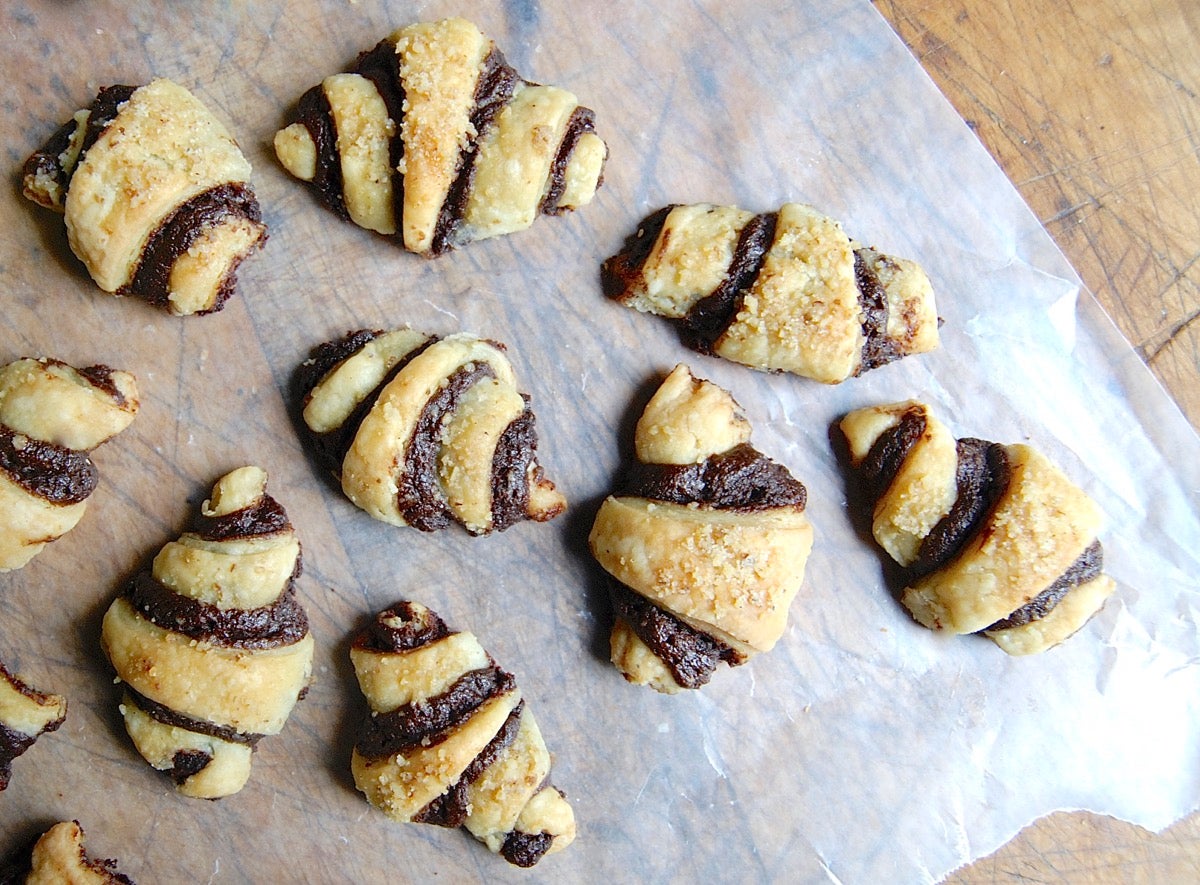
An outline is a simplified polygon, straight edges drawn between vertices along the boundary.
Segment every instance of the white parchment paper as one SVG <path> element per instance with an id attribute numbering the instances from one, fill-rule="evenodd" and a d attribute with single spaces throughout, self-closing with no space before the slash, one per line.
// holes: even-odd
<path id="1" fill-rule="evenodd" d="M 720 0 L 670 3 L 228 2 L 160 5 L 15 1 L 0 9 L 0 70 L 11 87 L 2 147 L 14 180 L 23 158 L 102 85 L 168 75 L 194 91 L 228 123 L 256 168 L 254 182 L 272 231 L 267 250 L 243 267 L 241 296 L 217 316 L 180 320 L 94 289 L 53 221 L 9 191 L 0 210 L 0 358 L 42 354 L 133 369 L 143 384 L 143 411 L 132 429 L 97 453 L 103 483 L 83 524 L 24 570 L 0 577 L 0 655 L 39 687 L 69 694 L 69 722 L 17 761 L 13 784 L 0 798 L 0 853 L 12 850 L 53 818 L 81 818 L 92 845 L 139 881 L 841 881 L 929 881 L 992 851 L 1037 817 L 1058 809 L 1091 809 L 1159 830 L 1200 805 L 1199 447 L 1196 436 L 1113 327 L 988 155 L 866 0 Z M 268 145 L 287 108 L 308 88 L 403 23 L 455 14 L 472 16 L 527 78 L 570 87 L 594 110 L 611 151 L 605 186 L 588 209 L 428 263 L 336 219 L 277 167 Z M 585 540 L 595 510 L 629 452 L 633 423 L 658 379 L 679 360 L 735 393 L 755 428 L 754 443 L 807 483 L 817 543 L 786 634 L 774 651 L 718 676 L 702 691 L 669 698 L 625 684 L 607 661 L 608 606 Z M 97 646 L 99 617 L 127 574 L 182 528 L 219 473 L 250 461 L 265 466 L 304 543 L 306 574 L 300 585 L 318 643 L 317 682 L 280 736 L 261 743 L 249 787 L 218 804 L 181 799 L 134 754 L 115 711 L 117 691 Z M 985 639 L 938 636 L 914 624 L 889 594 L 880 553 L 853 529 L 829 427 L 850 408 L 914 397 L 928 402 L 958 435 L 1035 444 L 1088 491 L 1108 515 L 1102 539 L 1118 593 L 1078 636 L 1040 657 L 1011 660 Z M 790 199 L 812 203 L 840 219 L 851 235 L 924 264 L 938 292 L 943 347 L 834 387 L 751 371 L 685 351 L 668 325 L 605 301 L 597 269 L 646 214 L 669 202 L 714 201 L 765 212 Z M 407 324 L 439 333 L 470 331 L 506 342 L 538 417 L 543 465 L 573 504 L 566 517 L 483 539 L 400 531 L 368 519 L 312 469 L 295 434 L 289 377 L 313 345 L 351 329 Z M 530 872 L 515 871 L 461 834 L 388 822 L 353 791 L 346 765 L 361 706 L 345 652 L 362 617 L 404 596 L 430 604 L 454 626 L 472 631 L 519 680 L 556 757 L 554 781 L 571 796 L 580 825 L 578 842 Z"/>

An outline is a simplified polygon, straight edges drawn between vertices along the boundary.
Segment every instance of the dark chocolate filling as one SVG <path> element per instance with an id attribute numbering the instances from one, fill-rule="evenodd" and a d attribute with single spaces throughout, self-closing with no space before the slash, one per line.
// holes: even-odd
<path id="1" fill-rule="evenodd" d="M 352 444 L 362 422 L 374 406 L 383 390 L 409 363 L 438 339 L 430 338 L 398 361 L 375 388 L 373 392 L 357 405 L 340 427 L 326 433 L 311 435 L 316 453 L 334 474 L 340 476 L 342 463 Z M 383 333 L 363 330 L 349 334 L 342 339 L 324 344 L 315 349 L 310 365 L 304 367 L 304 378 L 300 381 L 310 393 L 323 378 L 339 364 L 355 354 L 372 339 Z"/>
<path id="2" fill-rule="evenodd" d="M 0 791 L 4 790 L 10 781 L 11 773 L 11 765 L 14 759 L 21 755 L 32 746 L 36 739 L 37 735 L 29 735 L 12 729 L 0 722 Z"/>
<path id="3" fill-rule="evenodd" d="M 1003 446 L 974 438 L 965 438 L 957 441 L 956 499 L 950 510 L 933 528 L 921 543 L 917 557 L 910 567 L 910 574 L 914 579 L 935 571 L 953 558 L 968 540 L 976 534 L 1008 485 L 1010 474 L 1009 462 Z"/>
<path id="4" fill-rule="evenodd" d="M 206 232 L 232 218 L 242 218 L 261 226 L 261 209 L 251 189 L 243 183 L 223 183 L 195 196 L 174 209 L 159 225 L 146 242 L 132 281 L 120 290 L 122 294 L 134 294 L 155 305 L 168 305 L 170 293 L 169 280 L 174 263 Z M 266 238 L 264 231 L 254 245 L 245 253 L 235 257 L 220 284 L 214 304 L 197 313 L 203 314 L 219 311 L 236 286 L 235 272 L 242 259 Z"/>
<path id="5" fill-rule="evenodd" d="M 487 363 L 477 362 L 460 368 L 432 395 L 421 411 L 404 454 L 404 468 L 398 479 L 397 502 L 399 512 L 407 523 L 423 531 L 439 530 L 449 525 L 451 517 L 449 509 L 441 494 L 438 481 L 437 458 L 440 448 L 440 437 L 446 416 L 455 410 L 458 400 L 472 385 L 485 378 L 495 377 L 492 369 Z"/>
<path id="6" fill-rule="evenodd" d="M 745 661 L 744 655 L 715 638 L 697 630 L 615 580 L 610 578 L 610 590 L 616 614 L 630 625 L 634 632 L 668 668 L 677 684 L 684 688 L 695 689 L 707 684 L 721 660 L 735 667 Z"/>
<path id="7" fill-rule="evenodd" d="M 1091 544 L 1072 564 L 1065 573 L 1058 578 L 1032 600 L 1009 615 L 987 627 L 985 631 L 997 631 L 1019 627 L 1042 618 L 1049 614 L 1071 590 L 1099 576 L 1103 568 L 1103 554 L 1101 544 L 1097 541 Z"/>
<path id="8" fill-rule="evenodd" d="M 571 156 L 583 135 L 595 132 L 595 114 L 591 109 L 577 106 L 569 119 L 562 139 L 550 167 L 549 181 L 546 192 L 539 207 L 541 214 L 557 215 L 567 211 L 565 207 L 560 207 L 559 203 L 566 189 L 566 173 Z"/>
<path id="9" fill-rule="evenodd" d="M 384 103 L 389 117 L 394 122 L 395 132 L 389 143 L 389 159 L 391 175 L 393 207 L 397 236 L 402 237 L 402 227 L 404 196 L 404 176 L 398 171 L 405 153 L 401 130 L 406 98 L 399 71 L 399 57 L 394 43 L 385 39 L 373 49 L 360 55 L 355 65 L 354 71 L 368 79 L 374 84 Z"/>
<path id="10" fill-rule="evenodd" d="M 309 183 L 315 190 L 323 203 L 344 219 L 349 220 L 349 214 L 344 202 L 340 157 L 337 147 L 337 135 L 330 105 L 321 85 L 317 85 L 305 92 L 298 101 L 294 122 L 298 122 L 305 126 L 315 147 L 316 160 L 314 176 Z"/>
<path id="11" fill-rule="evenodd" d="M 442 619 L 430 609 L 419 612 L 409 601 L 402 601 L 377 614 L 371 624 L 355 638 L 354 647 L 366 651 L 382 653 L 394 653 L 410 651 L 432 643 L 452 634 Z M 389 622 L 399 620 L 399 626 Z"/>
<path id="12" fill-rule="evenodd" d="M 4 425 L 0 425 L 0 468 L 12 481 L 31 494 L 57 505 L 71 505 L 87 499 L 97 485 L 98 473 L 86 452 L 78 452 L 16 432 Z M 23 441 L 19 449 L 15 441 L 19 438 Z"/>
<path id="13" fill-rule="evenodd" d="M 510 863 L 518 867 L 527 868 L 534 866 L 549 850 L 552 845 L 554 837 L 550 834 L 544 833 L 531 834 L 514 831 L 507 836 L 500 850 L 500 854 Z"/>
<path id="14" fill-rule="evenodd" d="M 194 533 L 207 541 L 220 541 L 264 536 L 288 530 L 292 527 L 284 509 L 272 496 L 265 495 L 253 505 L 216 517 L 201 515 L 195 521 Z"/>
<path id="15" fill-rule="evenodd" d="M 452 729 L 466 720 L 477 708 L 490 699 L 512 691 L 515 685 L 515 677 L 493 665 L 464 673 L 441 695 L 403 705 L 389 712 L 374 714 L 367 719 L 356 743 L 358 753 L 368 759 L 380 759 L 420 746 L 432 746 L 444 740 Z"/>
<path id="16" fill-rule="evenodd" d="M 749 444 L 741 444 L 728 451 L 711 456 L 701 463 L 681 465 L 636 463 L 622 482 L 622 493 L 682 505 L 697 503 L 720 509 L 754 511 L 777 507 L 791 506 L 803 509 L 806 504 L 806 489 L 785 467 L 763 455 Z"/>
<path id="17" fill-rule="evenodd" d="M 530 481 L 530 470 L 536 454 L 537 441 L 534 416 L 527 406 L 524 412 L 510 423 L 500 436 L 493 454 L 491 479 L 492 501 L 491 513 L 493 530 L 503 531 L 528 516 Z"/>
<path id="18" fill-rule="evenodd" d="M 297 600 L 291 583 L 273 604 L 253 609 L 224 609 L 177 593 L 157 580 L 148 572 L 140 572 L 127 586 L 125 594 L 138 613 L 160 628 L 182 634 L 190 638 L 223 647 L 258 650 L 288 646 L 301 641 L 308 632 L 307 616 Z"/>
<path id="19" fill-rule="evenodd" d="M 130 100 L 140 86 L 113 85 L 100 89 L 90 108 L 79 158 L 75 168 L 81 163 L 88 150 L 96 143 L 107 128 L 116 118 L 124 104 Z"/>
<path id="20" fill-rule="evenodd" d="M 499 50 L 493 47 L 485 60 L 477 85 L 470 120 L 472 129 L 477 135 L 461 150 L 457 173 L 441 208 L 430 248 L 431 255 L 440 255 L 455 245 L 455 234 L 465 212 L 481 139 L 511 99 L 516 85 L 521 79 Z"/>
<path id="21" fill-rule="evenodd" d="M 635 232 L 627 238 L 620 252 L 603 262 L 601 267 L 602 289 L 607 296 L 619 300 L 623 299 L 641 277 L 641 268 L 650 255 L 664 228 L 666 219 L 677 204 L 671 204 L 653 213 L 642 221 Z"/>
<path id="22" fill-rule="evenodd" d="M 77 129 L 77 122 L 72 119 L 60 127 L 43 145 L 28 158 L 23 168 L 23 178 L 50 179 L 56 183 L 64 197 L 74 170 L 74 166 L 69 170 L 64 167 L 62 156 L 70 147 L 71 139 Z M 37 201 L 46 205 L 41 198 L 37 197 Z"/>
<path id="23" fill-rule="evenodd" d="M 458 780 L 444 793 L 430 802 L 413 817 L 413 821 L 451 828 L 462 826 L 465 822 L 469 811 L 468 789 L 515 739 L 520 727 L 520 718 L 524 709 L 524 702 L 522 699 L 508 716 L 498 732 L 464 770 Z"/>
<path id="24" fill-rule="evenodd" d="M 859 467 L 861 479 L 868 494 L 873 500 L 877 500 L 885 494 L 914 446 L 926 431 L 926 415 L 924 407 L 915 404 L 903 414 L 898 423 L 887 430 L 877 438 Z"/>
<path id="25" fill-rule="evenodd" d="M 113 381 L 114 370 L 105 365 L 95 365 L 77 369 L 78 374 L 84 377 L 96 388 L 112 399 L 118 407 L 124 407 L 127 403 L 126 397 Z M 57 360 L 46 360 L 63 365 L 68 365 Z"/>
<path id="26" fill-rule="evenodd" d="M 141 694 L 126 684 L 125 689 L 127 702 L 131 702 L 143 712 L 159 723 L 171 727 L 175 727 L 198 734 L 202 734 L 232 743 L 254 746 L 266 735 L 251 733 L 242 733 L 231 727 L 191 717 L 171 709 Z"/>
<path id="27" fill-rule="evenodd" d="M 765 213 L 753 217 L 741 231 L 726 277 L 713 292 L 696 303 L 681 321 L 681 332 L 686 345 L 702 353 L 711 354 L 713 346 L 736 316 L 746 293 L 758 277 L 775 237 L 778 219 L 778 213 Z"/>
<path id="28" fill-rule="evenodd" d="M 885 365 L 904 356 L 900 343 L 887 335 L 889 312 L 887 294 L 877 275 L 871 270 L 857 249 L 854 254 L 854 270 L 858 293 L 858 300 L 863 317 L 862 322 L 864 341 L 861 352 L 861 362 L 857 374 Z"/>
<path id="29" fill-rule="evenodd" d="M 87 151 L 91 148 L 119 113 L 120 106 L 127 102 L 138 87 L 118 85 L 102 88 L 90 107 L 80 150 L 71 168 L 64 167 L 62 157 L 69 147 L 78 125 L 74 119 L 63 124 L 40 149 L 30 156 L 24 167 L 24 175 L 38 175 L 51 178 L 59 185 L 64 197 L 75 172 Z"/>
<path id="30" fill-rule="evenodd" d="M 212 755 L 204 751 L 195 749 L 184 749 L 176 752 L 172 757 L 172 767 L 170 771 L 170 775 L 176 784 L 182 784 L 208 766 L 213 759 Z"/>

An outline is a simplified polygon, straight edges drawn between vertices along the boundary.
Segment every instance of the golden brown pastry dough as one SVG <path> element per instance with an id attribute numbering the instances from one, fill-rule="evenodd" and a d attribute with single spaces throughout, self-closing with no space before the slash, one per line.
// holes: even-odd
<path id="1" fill-rule="evenodd" d="M 938 322 L 932 289 L 924 271 L 912 261 L 891 256 L 849 240 L 838 222 L 807 205 L 788 203 L 777 212 L 758 215 L 737 208 L 705 204 L 670 206 L 647 218 L 622 253 L 605 262 L 605 289 L 622 304 L 677 321 L 687 345 L 703 353 L 719 356 L 761 370 L 790 372 L 832 384 L 908 355 L 932 350 L 938 345 Z"/>
<path id="2" fill-rule="evenodd" d="M 138 411 L 137 387 L 133 375 L 101 366 L 76 369 L 54 359 L 22 359 L 0 368 L 0 572 L 22 567 L 48 544 L 72 529 L 82 517 L 97 482 L 97 472 L 87 453 L 128 427 Z"/>
<path id="3" fill-rule="evenodd" d="M 1102 548 L 1096 537 L 1103 517 L 1093 501 L 1042 455 L 1025 444 L 1002 445 L 975 439 L 956 440 L 922 403 L 911 401 L 853 411 L 839 425 L 848 442 L 851 465 L 858 468 L 873 506 L 873 535 L 892 558 L 908 569 L 909 581 L 901 600 L 923 626 L 959 633 L 984 632 L 1011 655 L 1041 652 L 1073 634 L 1101 607 L 1116 585 L 1102 570 Z"/>
<path id="4" fill-rule="evenodd" d="M 536 458 L 537 439 L 528 397 L 518 392 L 514 373 L 501 345 L 463 334 L 439 338 L 405 328 L 388 332 L 358 331 L 317 348 L 299 375 L 305 394 L 303 416 L 317 449 L 329 463 L 350 500 L 378 520 L 430 531 L 446 527 L 452 518 L 477 535 L 505 529 L 522 520 L 547 521 L 565 510 L 565 499 L 544 476 Z"/>
<path id="5" fill-rule="evenodd" d="M 352 72 L 330 76 L 300 99 L 295 121 L 275 135 L 275 150 L 285 169 L 313 186 L 327 206 L 362 227 L 399 239 L 408 250 L 431 257 L 472 241 L 521 230 L 531 225 L 539 214 L 557 214 L 589 203 L 600 183 L 608 148 L 594 132 L 593 111 L 580 106 L 571 92 L 522 80 L 495 46 L 474 24 L 458 18 L 404 26 L 359 58 Z"/>
<path id="6" fill-rule="evenodd" d="M 563 794 L 548 782 L 552 760 L 540 732 L 511 675 L 498 667 L 471 632 L 451 632 L 434 612 L 414 602 L 401 602 L 378 614 L 352 644 L 351 657 L 361 688 L 372 710 L 351 756 L 354 781 L 370 802 L 394 820 L 464 828 L 515 866 L 528 867 L 571 843 L 575 835 L 574 815 Z"/>
<path id="7" fill-rule="evenodd" d="M 170 771 L 182 795 L 217 799 L 241 790 L 249 776 L 252 750 L 260 737 L 280 733 L 291 710 L 310 684 L 313 647 L 306 616 L 297 599 L 293 583 L 300 572 L 300 545 L 284 510 L 266 491 L 266 474 L 258 467 L 243 467 L 219 479 L 193 531 L 162 547 L 150 570 L 135 577 L 106 613 L 101 631 L 104 650 L 126 688 L 121 707 L 127 729 L 138 750 L 155 769 Z"/>
<path id="8" fill-rule="evenodd" d="M 0 792 L 7 787 L 10 779 L 12 761 L 30 748 L 40 735 L 58 729 L 65 720 L 68 702 L 60 695 L 46 694 L 33 689 L 12 673 L 0 661 Z"/>
<path id="9" fill-rule="evenodd" d="M 120 873 L 114 860 L 95 860 L 88 857 L 84 848 L 84 833 L 78 821 L 66 821 L 54 825 L 36 841 L 25 857 L 16 859 L 15 865 L 0 869 L 0 878 L 5 882 L 22 883 L 26 885 L 133 885 L 132 880 Z"/>
<path id="10" fill-rule="evenodd" d="M 607 498 L 599 510 L 589 540 L 593 554 L 614 580 L 611 584 L 617 616 L 611 639 L 612 660 L 629 681 L 669 693 L 706 684 L 720 660 L 735 665 L 774 646 L 786 628 L 788 609 L 801 584 L 813 534 L 805 512 L 806 490 L 784 467 L 765 457 L 749 444 L 750 427 L 730 393 L 709 382 L 696 379 L 685 365 L 677 366 L 650 400 L 636 427 L 635 445 L 638 464 L 627 476 L 625 493 Z"/>
<path id="11" fill-rule="evenodd" d="M 265 240 L 266 230 L 256 198 L 248 182 L 251 168 L 232 137 L 204 105 L 182 86 L 160 78 L 142 87 L 114 86 L 102 89 L 90 109 L 80 111 L 25 163 L 24 192 L 29 199 L 64 213 L 70 246 L 103 291 L 136 295 L 179 315 L 216 312 L 235 289 L 237 266 Z"/>

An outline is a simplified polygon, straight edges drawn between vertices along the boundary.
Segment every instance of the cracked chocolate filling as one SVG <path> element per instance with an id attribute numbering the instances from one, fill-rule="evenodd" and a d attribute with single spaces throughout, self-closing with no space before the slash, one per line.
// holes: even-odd
<path id="1" fill-rule="evenodd" d="M 916 559 L 910 566 L 910 574 L 913 579 L 929 574 L 949 562 L 978 531 L 1008 485 L 1010 476 L 1009 460 L 1003 446 L 975 438 L 965 438 L 957 441 L 956 498 L 949 512 L 939 521 L 922 541 Z"/>
<path id="2" fill-rule="evenodd" d="M 460 154 L 457 174 L 441 207 L 430 247 L 430 254 L 435 257 L 456 246 L 455 235 L 465 213 L 481 139 L 511 99 L 518 82 L 523 82 L 515 70 L 509 66 L 501 51 L 493 47 L 484 61 L 477 85 L 470 117 L 470 131 L 477 133 L 463 148 Z"/>
<path id="3" fill-rule="evenodd" d="M 568 209 L 559 205 L 566 188 L 566 174 L 571 156 L 582 137 L 586 134 L 595 132 L 595 113 L 590 109 L 582 106 L 575 108 L 569 119 L 561 142 L 552 161 L 547 189 L 539 207 L 539 213 L 553 215 L 561 214 Z"/>
<path id="4" fill-rule="evenodd" d="M 435 745 L 446 739 L 454 727 L 462 723 L 480 706 L 487 701 L 512 691 L 515 687 L 514 677 L 494 664 L 490 667 L 473 670 L 463 674 L 443 694 L 405 704 L 389 712 L 372 714 L 365 722 L 355 746 L 360 755 L 367 759 L 380 759 L 415 748 Z"/>
<path id="5" fill-rule="evenodd" d="M 254 747 L 266 735 L 254 733 L 242 733 L 231 727 L 191 717 L 171 709 L 145 696 L 126 684 L 124 688 L 126 694 L 125 703 L 131 703 L 147 715 L 161 724 L 212 737 L 225 741 Z"/>
<path id="6" fill-rule="evenodd" d="M 86 453 L 72 450 L 16 432 L 4 425 L 0 425 L 0 469 L 16 484 L 26 491 L 50 503 L 65 506 L 85 501 L 95 489 L 98 479 L 96 468 Z"/>
<path id="7" fill-rule="evenodd" d="M 395 653 L 414 650 L 449 636 L 453 633 L 436 613 L 428 609 L 419 610 L 409 601 L 401 601 L 376 615 L 371 624 L 358 635 L 353 644 L 354 648 L 377 653 Z"/>
<path id="8" fill-rule="evenodd" d="M 617 616 L 625 620 L 641 640 L 668 668 L 677 684 L 684 688 L 695 689 L 707 684 L 721 660 L 735 667 L 744 662 L 745 656 L 711 636 L 695 629 L 673 615 L 663 610 L 617 581 L 609 578 L 610 591 Z"/>
<path id="9" fill-rule="evenodd" d="M 527 517 L 530 493 L 530 473 L 536 456 L 537 440 L 534 415 L 528 407 L 529 397 L 522 395 L 527 404 L 524 412 L 510 423 L 502 433 L 493 454 L 491 477 L 492 503 L 491 512 L 493 529 L 503 531 Z M 540 468 L 532 468 L 540 475 Z M 541 476 L 534 476 L 535 483 Z"/>
<path id="10" fill-rule="evenodd" d="M 515 831 L 508 834 L 500 850 L 500 854 L 510 863 L 518 867 L 527 868 L 534 866 L 549 850 L 553 842 L 554 837 L 548 833 L 531 834 Z"/>
<path id="11" fill-rule="evenodd" d="M 272 605 L 251 609 L 230 608 L 224 609 L 177 593 L 156 579 L 148 572 L 140 572 L 126 587 L 125 595 L 138 613 L 160 628 L 221 647 L 257 650 L 284 647 L 301 641 L 308 632 L 307 616 L 298 601 L 290 580 L 287 588 Z"/>
<path id="12" fill-rule="evenodd" d="M 1070 591 L 1081 585 L 1098 577 L 1103 570 L 1103 554 L 1101 544 L 1096 540 L 1075 560 L 1065 573 L 1058 578 L 1032 600 L 1006 617 L 985 628 L 986 633 L 1019 627 L 1047 616 Z"/>
<path id="13" fill-rule="evenodd" d="M 696 303 L 681 321 L 681 333 L 685 344 L 698 352 L 711 355 L 713 346 L 737 315 L 745 295 L 758 277 L 775 238 L 779 213 L 765 213 L 754 216 L 741 231 L 725 278 L 713 292 Z"/>
<path id="14" fill-rule="evenodd" d="M 880 280 L 863 259 L 860 250 L 854 252 L 854 272 L 858 293 L 858 300 L 862 314 L 862 325 L 864 340 L 861 352 L 861 362 L 856 375 L 899 359 L 905 355 L 898 341 L 887 335 L 889 309 L 886 291 Z"/>
<path id="15" fill-rule="evenodd" d="M 316 162 L 314 176 L 308 183 L 315 189 L 321 201 L 343 219 L 349 220 L 349 214 L 344 201 L 340 155 L 337 149 L 337 137 L 330 104 L 322 86 L 318 84 L 304 93 L 298 101 L 293 122 L 299 122 L 306 128 L 315 147 Z"/>
<path id="16" fill-rule="evenodd" d="M 696 503 L 720 509 L 752 512 L 777 507 L 790 506 L 804 509 L 806 502 L 806 488 L 783 466 L 763 455 L 749 444 L 741 444 L 728 451 L 711 456 L 701 463 L 682 465 L 637 463 L 629 470 L 622 484 L 622 493 L 682 505 Z"/>
<path id="17" fill-rule="evenodd" d="M 394 123 L 395 131 L 389 142 L 389 167 L 391 174 L 393 213 L 397 237 L 403 238 L 402 225 L 405 188 L 403 174 L 398 171 L 404 159 L 405 151 L 401 131 L 406 95 L 400 75 L 399 60 L 395 44 L 385 39 L 372 49 L 360 55 L 353 70 L 372 82 L 383 101 L 389 118 Z"/>
<path id="18" fill-rule="evenodd" d="M 462 826 L 466 821 L 469 811 L 469 788 L 515 739 L 518 733 L 525 702 L 521 700 L 508 716 L 498 732 L 464 770 L 457 781 L 442 794 L 430 802 L 413 817 L 413 821 L 451 828 Z"/>
<path id="19" fill-rule="evenodd" d="M 473 385 L 482 379 L 494 377 L 494 372 L 489 364 L 478 362 L 458 368 L 430 398 L 420 413 L 404 454 L 404 469 L 398 478 L 397 489 L 397 506 L 405 522 L 423 531 L 435 531 L 449 526 L 451 514 L 440 490 L 437 467 L 437 457 L 441 447 L 440 438 L 446 417 L 454 411 L 461 396 Z"/>
<path id="20" fill-rule="evenodd" d="M 201 515 L 195 520 L 194 533 L 206 541 L 218 541 L 259 537 L 289 530 L 292 526 L 283 507 L 272 496 L 264 495 L 256 502 L 250 506 L 217 517 Z"/>
<path id="21" fill-rule="evenodd" d="M 177 260 L 186 253 L 204 234 L 232 218 L 246 219 L 261 228 L 261 209 L 252 191 L 246 184 L 230 182 L 218 185 L 193 197 L 174 209 L 159 225 L 146 242 L 132 280 L 120 289 L 120 294 L 134 294 L 155 305 L 164 306 L 169 303 L 171 273 Z M 237 268 L 241 261 L 261 245 L 266 238 L 265 230 L 260 230 L 260 236 L 252 246 L 234 258 L 219 285 L 214 303 L 197 314 L 205 314 L 219 311 L 235 289 Z"/>

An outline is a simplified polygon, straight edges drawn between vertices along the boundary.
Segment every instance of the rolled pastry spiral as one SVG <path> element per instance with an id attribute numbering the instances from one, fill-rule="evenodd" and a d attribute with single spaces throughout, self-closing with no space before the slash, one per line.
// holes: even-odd
<path id="1" fill-rule="evenodd" d="M 9 785 L 13 760 L 27 751 L 42 734 L 58 729 L 66 719 L 67 701 L 63 696 L 36 691 L 11 672 L 0 661 L 0 792 Z"/>
<path id="2" fill-rule="evenodd" d="M 136 415 L 139 407 L 136 380 L 131 374 L 100 365 L 77 369 L 57 360 L 23 358 L 0 368 L 0 572 L 21 568 L 48 544 L 72 529 L 80 521 L 99 478 L 89 452 L 126 428 Z"/>
<path id="3" fill-rule="evenodd" d="M 923 403 L 909 401 L 856 410 L 839 422 L 851 457 L 873 506 L 872 534 L 885 551 L 907 570 L 909 582 L 900 599 L 922 626 L 961 634 L 983 632 L 1010 655 L 1042 652 L 1074 634 L 1101 606 L 1116 586 L 1103 572 L 1103 552 L 1097 537 L 1103 518 L 1096 504 L 1043 455 L 1024 444 L 1004 445 L 971 438 L 957 440 Z"/>
<path id="4" fill-rule="evenodd" d="M 494 45 L 473 23 L 458 18 L 403 26 L 358 59 L 352 71 L 331 76 L 300 98 L 293 122 L 275 135 L 275 150 L 283 166 L 297 178 L 310 183 L 325 204 L 361 227 L 399 239 L 407 250 L 434 257 L 458 245 L 528 228 L 539 214 L 556 214 L 588 204 L 600 183 L 608 148 L 594 131 L 594 115 L 568 91 L 523 80 Z"/>
<path id="5" fill-rule="evenodd" d="M 116 861 L 109 859 L 92 859 L 87 855 L 84 845 L 84 832 L 78 821 L 65 821 L 56 824 L 39 837 L 24 853 L 0 868 L 0 881 L 7 883 L 23 883 L 27 885 L 133 885 L 132 880 L 118 870 Z"/>
<path id="6" fill-rule="evenodd" d="M 409 525 L 427 531 L 445 528 L 454 519 L 475 535 L 505 530 L 521 520 L 547 521 L 564 511 L 567 502 L 546 477 L 536 460 L 537 438 L 528 396 L 517 392 L 515 375 L 501 345 L 464 334 L 439 338 L 405 328 L 386 332 L 362 330 L 318 347 L 297 376 L 305 394 L 302 416 L 319 454 L 340 478 L 342 489 L 352 502 L 377 519 L 399 526 Z"/>
<path id="7" fill-rule="evenodd" d="M 514 865 L 528 867 L 571 843 L 575 835 L 574 813 L 561 792 L 548 782 L 551 760 L 542 735 L 511 674 L 499 668 L 472 633 L 451 631 L 433 611 L 414 602 L 401 602 L 377 615 L 370 626 L 355 638 L 350 654 L 359 683 L 371 709 L 351 756 L 354 781 L 370 802 L 394 820 L 463 828 Z"/>
<path id="8" fill-rule="evenodd" d="M 25 163 L 24 195 L 39 204 L 64 213 L 69 244 L 100 288 L 109 293 L 136 295 L 179 316 L 217 312 L 236 288 L 236 272 L 242 260 L 258 249 L 267 236 L 259 206 L 249 182 L 251 167 L 226 129 L 193 94 L 170 80 L 158 79 L 139 87 L 117 85 L 103 88 L 89 109 L 81 110 Z"/>
<path id="9" fill-rule="evenodd" d="M 593 554 L 609 575 L 616 616 L 611 638 L 612 661 L 629 681 L 667 693 L 704 686 L 721 661 L 737 666 L 756 653 L 771 650 L 786 628 L 788 609 L 801 584 L 812 541 L 812 529 L 805 513 L 806 489 L 783 467 L 750 446 L 750 426 L 731 394 L 710 382 L 697 379 L 681 364 L 671 372 L 645 408 L 635 432 L 636 465 L 628 474 L 621 494 L 607 497 L 599 510 L 588 541 Z"/>
<path id="10" fill-rule="evenodd" d="M 837 383 L 910 354 L 928 352 L 938 346 L 938 321 L 932 288 L 924 271 L 915 262 L 881 253 L 849 239 L 838 222 L 810 206 L 788 202 L 776 212 L 756 214 L 738 208 L 705 204 L 668 206 L 644 220 L 621 252 L 602 266 L 606 292 L 624 305 L 676 321 L 686 344 L 696 350 L 762 370 L 790 372 L 826 383 Z"/>
<path id="11" fill-rule="evenodd" d="M 108 609 L 102 624 L 102 645 L 125 688 L 121 709 L 127 730 L 140 754 L 156 769 L 169 772 L 184 796 L 215 799 L 240 791 L 250 775 L 252 749 L 263 736 L 279 733 L 296 702 L 307 691 L 312 671 L 313 641 L 293 584 L 301 569 L 300 546 L 284 509 L 266 493 L 266 474 L 258 467 L 242 467 L 219 479 L 193 530 L 165 545 L 155 558 L 151 569 L 137 575 Z"/>

